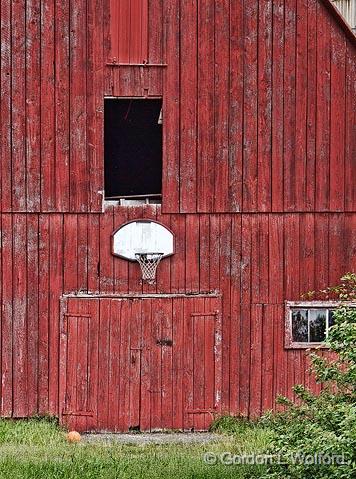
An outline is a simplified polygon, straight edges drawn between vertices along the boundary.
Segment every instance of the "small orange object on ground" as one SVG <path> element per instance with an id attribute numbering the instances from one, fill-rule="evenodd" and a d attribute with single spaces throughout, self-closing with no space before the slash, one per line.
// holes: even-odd
<path id="1" fill-rule="evenodd" d="M 70 431 L 67 435 L 67 441 L 73 443 L 79 442 L 81 439 L 81 435 L 76 431 Z"/>

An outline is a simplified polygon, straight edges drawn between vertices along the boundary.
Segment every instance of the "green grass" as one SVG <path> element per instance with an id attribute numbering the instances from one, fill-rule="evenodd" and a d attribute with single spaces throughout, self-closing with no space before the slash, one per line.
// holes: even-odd
<path id="1" fill-rule="evenodd" d="M 269 440 L 269 431 L 257 425 L 230 418 L 222 418 L 215 424 L 214 430 L 221 433 L 221 442 L 200 445 L 117 445 L 100 443 L 92 444 L 84 443 L 68 444 L 65 439 L 65 432 L 59 428 L 54 420 L 44 419 L 33 419 L 17 421 L 0 420 L 0 478 L 8 479 L 47 478 L 84 479 L 95 478 L 106 479 L 153 478 L 259 478 L 264 470 L 263 466 L 234 465 L 228 466 L 222 464 L 208 465 L 203 462 L 204 452 L 212 452 L 218 455 L 225 451 L 237 454 L 262 452 Z"/>

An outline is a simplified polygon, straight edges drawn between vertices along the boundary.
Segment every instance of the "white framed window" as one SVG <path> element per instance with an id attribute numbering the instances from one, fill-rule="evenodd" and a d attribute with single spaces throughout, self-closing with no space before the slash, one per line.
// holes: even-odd
<path id="1" fill-rule="evenodd" d="M 285 329 L 285 348 L 292 349 L 297 349 L 317 347 L 326 347 L 324 343 L 328 336 L 329 330 L 334 325 L 334 310 L 341 304 L 338 302 L 323 302 L 314 301 L 310 302 L 286 302 Z"/>

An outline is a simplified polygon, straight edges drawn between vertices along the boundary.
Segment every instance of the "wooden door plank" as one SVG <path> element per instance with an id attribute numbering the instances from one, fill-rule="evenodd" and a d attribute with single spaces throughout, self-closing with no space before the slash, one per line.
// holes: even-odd
<path id="1" fill-rule="evenodd" d="M 172 386 L 173 390 L 172 407 L 172 428 L 176 430 L 183 430 L 183 402 L 184 398 L 183 385 L 183 379 L 184 355 L 185 357 L 184 348 L 184 328 L 185 306 L 185 302 L 183 298 L 172 298 L 172 328 L 173 350 L 172 375 Z"/>
<path id="2" fill-rule="evenodd" d="M 63 420 L 69 429 L 72 430 L 77 427 L 77 416 L 68 415 L 69 412 L 77 411 L 76 392 L 76 379 L 77 357 L 78 331 L 77 326 L 78 318 L 75 316 L 69 316 L 72 311 L 72 307 L 75 308 L 75 304 L 72 300 L 68 300 L 68 313 L 64 319 L 64 325 L 66 337 L 66 372 L 65 391 L 65 395 L 62 413 L 65 414 Z"/>
<path id="3" fill-rule="evenodd" d="M 142 306 L 141 322 L 142 326 L 142 334 L 141 343 L 142 347 L 141 358 L 141 390 L 140 431 L 149 431 L 151 428 L 151 351 L 152 346 L 151 333 L 152 311 L 151 311 L 153 299 L 148 299 L 143 301 Z"/>
<path id="4" fill-rule="evenodd" d="M 90 319 L 88 316 L 85 316 L 77 318 L 77 350 L 76 373 L 76 411 L 85 413 L 90 412 L 89 407 L 89 370 L 90 366 L 89 359 L 89 345 L 90 323 Z M 79 431 L 87 431 L 87 416 L 78 416 L 77 421 L 77 427 Z M 79 314 L 88 315 L 88 301 L 80 301 L 80 303 L 77 310 Z"/>
<path id="5" fill-rule="evenodd" d="M 161 299 L 162 316 L 161 331 L 161 341 L 164 341 L 161 347 L 161 367 L 162 381 L 161 385 L 162 423 L 162 429 L 172 429 L 173 425 L 173 397 L 175 393 L 173 390 L 173 351 L 175 347 L 173 335 L 173 300 L 170 298 Z"/>
<path id="6" fill-rule="evenodd" d="M 194 425 L 194 417 L 186 412 L 193 409 L 193 353 L 193 324 L 191 314 L 194 310 L 194 306 L 191 301 L 184 301 L 184 329 L 183 333 L 185 349 L 184 347 L 183 391 L 184 396 L 183 399 L 183 430 L 191 430 Z"/>
<path id="7" fill-rule="evenodd" d="M 205 317 L 203 321 L 204 335 L 203 349 L 204 379 L 204 387 L 202 392 L 203 400 L 202 408 L 206 410 L 213 410 L 217 407 L 217 395 L 221 392 L 216 388 L 217 384 L 217 380 L 216 376 L 218 373 L 219 362 L 220 358 L 218 356 L 216 331 L 218 326 L 217 321 L 217 315 Z M 208 430 L 215 413 L 207 413 L 202 416 L 201 426 L 203 430 Z M 213 301 L 209 298 L 205 298 L 204 303 L 204 311 L 209 312 L 217 311 L 215 308 L 215 301 Z M 221 388 L 222 384 L 220 383 L 219 387 Z"/>
<path id="8" fill-rule="evenodd" d="M 120 393 L 119 402 L 119 431 L 128 431 L 130 422 L 130 343 L 130 330 L 131 308 L 131 301 L 123 301 L 121 308 L 121 323 L 120 346 L 120 384 L 119 389 Z"/>
<path id="9" fill-rule="evenodd" d="M 122 301 L 114 299 L 103 299 L 110 302 L 110 335 L 108 361 L 108 385 L 108 421 L 107 428 L 113 431 L 118 430 L 119 419 L 120 393 L 120 361 L 121 357 L 120 353 L 121 339 L 120 334 Z"/>
<path id="10" fill-rule="evenodd" d="M 205 323 L 211 319 L 204 316 L 199 316 L 199 311 L 204 311 L 204 305 L 198 298 L 194 303 L 194 308 L 197 314 L 191 317 L 192 325 L 192 340 L 193 344 L 192 349 L 193 352 L 192 357 L 193 364 L 192 365 L 193 382 L 192 395 L 193 393 L 192 409 L 187 413 L 192 414 L 193 427 L 196 432 L 204 429 L 204 425 L 205 413 L 196 414 L 194 411 L 199 410 L 204 410 L 205 402 L 205 368 L 209 366 L 205 362 Z"/>
<path id="11" fill-rule="evenodd" d="M 142 345 L 141 340 L 141 327 L 142 305 L 142 300 L 133 300 L 131 306 L 131 311 L 129 320 L 130 324 L 130 343 L 129 362 L 130 400 L 129 408 L 130 406 L 129 429 L 135 430 L 139 429 L 140 425 L 141 393 L 141 353 L 142 353 L 141 349 Z"/>
<path id="12" fill-rule="evenodd" d="M 98 335 L 98 377 L 97 400 L 98 407 L 97 414 L 97 430 L 105 430 L 107 427 L 109 411 L 108 409 L 109 399 L 109 391 L 110 387 L 109 380 L 109 369 L 110 333 L 110 321 L 111 305 L 110 301 L 104 301 L 100 301 Z"/>
<path id="13" fill-rule="evenodd" d="M 100 310 L 99 299 L 90 299 L 88 303 L 89 325 L 88 357 L 89 365 L 90 365 L 88 373 L 88 410 L 92 411 L 93 415 L 87 417 L 87 430 L 90 431 L 97 429 L 98 411 L 99 406 L 98 401 L 98 381 L 101 371 L 99 368 L 100 361 L 99 360 L 99 315 Z"/>
<path id="14" fill-rule="evenodd" d="M 162 305 L 161 300 L 156 302 L 152 301 L 152 308 L 151 312 L 152 316 L 151 323 L 151 354 L 150 358 L 151 364 L 151 382 L 150 380 L 151 387 L 150 391 L 151 395 L 151 432 L 161 428 L 162 412 L 162 355 L 161 346 L 156 343 L 162 336 L 162 319 L 163 314 L 161 309 Z"/>

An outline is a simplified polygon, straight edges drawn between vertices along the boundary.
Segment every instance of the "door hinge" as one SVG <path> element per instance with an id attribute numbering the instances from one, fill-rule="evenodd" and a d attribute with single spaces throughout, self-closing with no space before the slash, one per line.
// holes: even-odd
<path id="1" fill-rule="evenodd" d="M 78 411 L 62 410 L 62 415 L 81 416 L 93 416 L 94 414 L 94 412 L 92 411 Z"/>
<path id="2" fill-rule="evenodd" d="M 173 340 L 168 338 L 161 338 L 163 339 L 158 339 L 156 340 L 156 344 L 162 346 L 169 346 L 169 347 L 173 346 Z"/>

